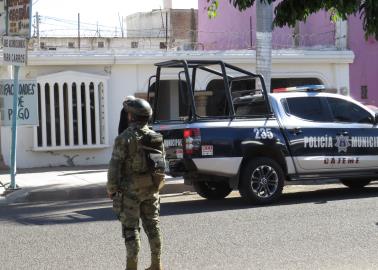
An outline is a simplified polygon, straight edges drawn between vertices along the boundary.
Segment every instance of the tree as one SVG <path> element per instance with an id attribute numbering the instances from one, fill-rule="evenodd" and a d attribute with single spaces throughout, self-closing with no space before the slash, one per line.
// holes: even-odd
<path id="1" fill-rule="evenodd" d="M 308 16 L 321 10 L 325 10 L 331 13 L 331 19 L 335 21 L 339 19 L 346 20 L 349 15 L 359 15 L 362 20 L 365 37 L 371 36 L 375 36 L 375 39 L 378 40 L 378 0 L 262 0 L 260 1 L 269 4 L 276 2 L 279 2 L 274 10 L 275 17 L 272 25 L 281 27 L 287 25 L 293 27 L 297 21 L 306 21 Z M 229 0 L 230 3 L 241 11 L 253 6 L 256 0 Z M 208 9 L 208 13 L 209 17 L 215 17 L 217 13 L 218 3 L 219 0 L 207 0 L 209 4 Z"/>

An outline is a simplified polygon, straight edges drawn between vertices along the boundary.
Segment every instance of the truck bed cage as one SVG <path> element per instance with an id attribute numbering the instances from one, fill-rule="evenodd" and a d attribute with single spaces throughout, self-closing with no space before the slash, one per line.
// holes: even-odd
<path id="1" fill-rule="evenodd" d="M 196 68 L 216 74 L 222 76 L 222 73 L 218 71 L 209 68 L 209 66 L 215 65 L 219 65 L 224 66 L 229 69 L 236 71 L 245 75 L 246 76 L 240 76 L 240 77 L 244 78 L 247 76 L 253 77 L 255 78 L 261 76 L 257 74 L 256 74 L 235 66 L 224 62 L 220 60 L 168 60 L 170 61 L 158 62 L 160 63 L 155 63 L 155 66 L 163 68 L 183 68 L 186 66 L 189 68 Z M 239 78 L 239 76 L 236 77 L 230 76 L 228 75 L 229 78 L 234 79 Z"/>
<path id="2" fill-rule="evenodd" d="M 187 114 L 190 121 L 202 118 L 197 113 L 194 96 L 197 70 L 201 70 L 222 77 L 225 91 L 225 96 L 229 110 L 228 117 L 235 117 L 235 112 L 233 104 L 233 99 L 231 91 L 232 83 L 245 80 L 259 80 L 261 84 L 261 89 L 259 89 L 267 102 L 268 116 L 273 115 L 273 113 L 268 97 L 263 76 L 224 62 L 221 60 L 195 60 L 176 59 L 157 63 L 154 64 L 157 68 L 156 72 L 155 94 L 154 104 L 155 114 L 156 116 L 158 108 L 157 103 L 159 93 L 161 70 L 167 68 L 174 68 L 183 69 L 183 71 L 179 72 L 179 81 L 182 81 L 186 83 L 188 91 L 186 95 L 188 99 L 188 103 Z M 186 74 L 182 80 L 181 78 L 181 74 Z M 217 65 L 217 69 L 212 68 Z M 232 75 L 227 74 L 231 71 Z"/>

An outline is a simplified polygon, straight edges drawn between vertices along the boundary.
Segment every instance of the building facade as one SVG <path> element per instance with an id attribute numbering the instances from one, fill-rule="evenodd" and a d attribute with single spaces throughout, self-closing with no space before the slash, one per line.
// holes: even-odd
<path id="1" fill-rule="evenodd" d="M 196 49 L 197 41 L 197 9 L 178 9 L 166 8 L 161 10 L 153 10 L 150 12 L 141 12 L 130 15 L 126 17 L 126 25 L 127 29 L 126 34 L 129 39 L 134 40 L 134 45 L 138 46 L 138 40 L 143 40 L 151 37 L 165 40 L 160 42 L 160 48 L 162 49 L 191 50 Z"/>
<path id="2" fill-rule="evenodd" d="M 205 59 L 222 60 L 249 70 L 255 71 L 255 52 L 251 50 L 227 51 L 152 51 L 96 51 L 76 52 L 62 51 L 30 51 L 28 65 L 20 70 L 20 80 L 36 80 L 38 84 L 38 96 L 39 126 L 18 126 L 17 158 L 17 168 L 107 164 L 110 158 L 114 139 L 117 135 L 117 129 L 123 98 L 128 95 L 146 96 L 150 83 L 150 77 L 156 73 L 154 63 L 174 59 Z M 344 86 L 348 87 L 349 73 L 349 64 L 353 62 L 354 55 L 351 51 L 334 51 L 320 53 L 313 51 L 282 52 L 273 54 L 273 65 L 276 73 L 285 78 L 292 76 L 316 77 L 329 88 L 338 89 Z M 198 74 L 196 85 L 196 97 L 204 107 L 212 91 L 218 85 L 220 78 L 210 74 Z M 5 164 L 9 166 L 10 162 L 11 128 L 1 126 L 1 149 Z M 169 93 L 179 93 L 177 70 L 172 69 L 163 73 L 161 78 Z M 170 109 L 170 113 L 177 111 L 178 97 L 172 94 L 167 100 L 165 106 Z M 0 79 L 8 79 L 12 76 L 10 68 L 2 64 L 0 70 Z"/>
<path id="3" fill-rule="evenodd" d="M 346 21 L 342 21 L 334 23 L 330 21 L 330 15 L 323 11 L 310 16 L 305 23 L 301 22 L 293 29 L 286 27 L 273 29 L 273 50 L 291 50 L 327 52 L 335 50 L 340 51 L 352 51 L 355 56 L 354 62 L 350 64 L 350 75 L 349 82 L 345 84 L 342 88 L 336 90 L 339 92 L 349 94 L 354 98 L 364 103 L 378 105 L 378 77 L 376 73 L 378 62 L 378 42 L 372 38 L 365 39 L 361 20 L 358 16 L 352 16 Z M 208 19 L 206 8 L 208 4 L 206 0 L 199 0 L 198 7 L 198 12 L 199 30 L 198 41 L 205 50 L 216 50 L 255 49 L 256 43 L 256 18 L 255 7 L 253 7 L 241 12 L 236 9 L 227 1 L 219 1 L 219 8 L 217 17 L 214 19 Z M 281 76 L 273 64 L 272 75 L 272 85 L 274 85 L 274 81 Z"/>

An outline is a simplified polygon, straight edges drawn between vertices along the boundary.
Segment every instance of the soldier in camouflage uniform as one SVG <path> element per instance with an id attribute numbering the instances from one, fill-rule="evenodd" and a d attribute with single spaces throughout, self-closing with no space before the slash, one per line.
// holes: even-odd
<path id="1" fill-rule="evenodd" d="M 140 249 L 140 233 L 139 220 L 141 219 L 144 230 L 148 237 L 151 253 L 151 265 L 147 270 L 161 270 L 161 248 L 162 244 L 160 227 L 159 222 L 160 202 L 158 188 L 151 177 L 151 173 L 145 171 L 146 164 L 139 152 L 140 148 L 139 140 L 147 135 L 155 132 L 148 128 L 147 123 L 152 114 L 152 110 L 148 102 L 139 98 L 128 101 L 127 105 L 128 115 L 131 125 L 127 129 L 118 136 L 115 140 L 112 156 L 109 166 L 108 175 L 107 190 L 109 197 L 113 199 L 113 208 L 116 212 L 122 224 L 122 234 L 124 238 L 127 252 L 127 270 L 136 270 L 138 262 L 138 253 Z M 161 147 L 164 149 L 161 138 Z"/>

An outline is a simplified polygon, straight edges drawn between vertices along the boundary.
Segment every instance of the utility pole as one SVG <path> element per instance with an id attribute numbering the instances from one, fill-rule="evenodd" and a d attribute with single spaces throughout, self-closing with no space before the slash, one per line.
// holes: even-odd
<path id="1" fill-rule="evenodd" d="M 253 31 L 252 20 L 252 16 L 250 16 L 250 46 L 251 50 L 253 46 Z"/>
<path id="2" fill-rule="evenodd" d="M 256 19 L 257 17 L 256 26 L 256 72 L 263 75 L 267 91 L 270 92 L 271 90 L 271 80 L 272 58 L 272 33 L 273 11 L 273 5 L 258 0 L 256 3 Z"/>
<path id="3" fill-rule="evenodd" d="M 165 25 L 166 27 L 165 31 L 166 29 L 165 37 L 166 43 L 165 41 L 166 45 L 166 52 L 168 49 L 168 10 L 166 13 L 166 21 Z"/>
<path id="4" fill-rule="evenodd" d="M 122 18 L 120 16 L 118 12 L 118 14 L 119 22 L 121 30 L 121 34 L 122 38 L 124 38 L 124 34 L 123 21 L 123 15 Z"/>
<path id="5" fill-rule="evenodd" d="M 36 28 L 37 33 L 37 37 L 38 51 L 40 48 L 40 39 L 39 24 L 39 15 L 37 11 L 36 13 L 36 26 L 37 30 Z"/>
<path id="6" fill-rule="evenodd" d="M 80 13 L 78 13 L 78 48 L 80 52 Z"/>

